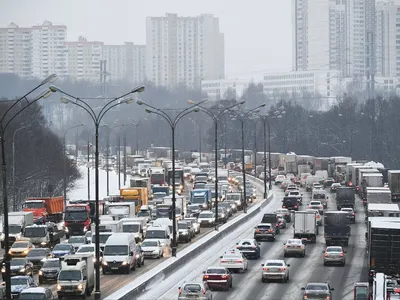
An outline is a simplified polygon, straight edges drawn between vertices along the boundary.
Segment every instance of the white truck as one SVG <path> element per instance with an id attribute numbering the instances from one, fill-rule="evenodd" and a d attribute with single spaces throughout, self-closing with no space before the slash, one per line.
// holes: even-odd
<path id="1" fill-rule="evenodd" d="M 131 218 L 135 217 L 135 203 L 131 202 L 116 202 L 112 203 L 108 203 L 106 209 L 107 215 L 110 215 L 114 218 L 112 219 L 117 221 L 123 218 Z"/>
<path id="2" fill-rule="evenodd" d="M 392 197 L 390 189 L 382 187 L 367 187 L 366 190 L 367 203 L 369 204 L 373 204 L 373 203 L 377 204 L 381 203 L 384 204 L 388 204 L 392 203 Z"/>
<path id="3" fill-rule="evenodd" d="M 400 201 L 400 170 L 389 170 L 388 173 L 388 182 L 392 195 L 392 201 Z"/>
<path id="4" fill-rule="evenodd" d="M 21 211 L 19 212 L 10 212 L 8 215 L 8 220 L 9 224 L 8 228 L 9 232 L 9 245 L 11 246 L 17 239 L 21 238 L 26 227 L 32 225 L 33 223 L 33 213 L 31 212 L 25 212 Z M 5 245 L 4 242 L 4 235 L 2 235 L 1 238 L 1 246 L 3 249 Z"/>
<path id="5" fill-rule="evenodd" d="M 319 178 L 319 177 L 311 175 L 312 176 L 308 175 L 310 176 L 307 176 L 306 181 L 306 191 L 311 192 L 313 187 L 313 183 L 318 183 L 320 179 Z"/>
<path id="6" fill-rule="evenodd" d="M 86 296 L 90 296 L 94 288 L 94 257 L 93 253 L 78 253 L 71 255 L 67 255 L 61 258 L 61 269 L 58 275 L 56 288 L 58 297 L 58 299 L 62 299 L 64 297 L 79 297 L 86 298 Z"/>
<path id="7" fill-rule="evenodd" d="M 137 217 L 135 218 L 125 218 L 121 220 L 122 222 L 122 232 L 125 233 L 131 233 L 134 235 L 136 243 L 138 243 L 144 240 L 146 236 L 147 224 L 147 218 L 145 217 Z"/>
<path id="8" fill-rule="evenodd" d="M 101 250 L 104 251 L 104 247 L 107 240 L 113 233 L 118 232 L 122 232 L 122 220 L 118 220 L 120 221 L 102 221 L 99 225 L 99 241 Z M 92 243 L 95 243 L 96 239 L 96 237 L 95 224 L 91 224 L 92 239 Z"/>
<path id="9" fill-rule="evenodd" d="M 294 220 L 294 238 L 296 238 L 313 243 L 316 243 L 316 240 L 318 233 L 317 217 L 317 213 L 313 211 L 295 211 Z"/>

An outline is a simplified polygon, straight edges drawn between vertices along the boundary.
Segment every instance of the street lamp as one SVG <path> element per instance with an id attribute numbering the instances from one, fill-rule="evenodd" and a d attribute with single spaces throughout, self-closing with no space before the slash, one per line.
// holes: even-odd
<path id="1" fill-rule="evenodd" d="M 87 112 L 94 123 L 95 131 L 95 195 L 96 206 L 95 219 L 95 247 L 96 261 L 99 262 L 100 258 L 99 231 L 99 160 L 99 129 L 102 120 L 106 113 L 116 106 L 123 104 L 131 104 L 135 100 L 131 98 L 124 98 L 127 96 L 136 93 L 144 92 L 145 87 L 143 86 L 136 88 L 125 94 L 110 101 L 103 106 L 97 114 L 95 113 L 93 109 L 88 103 L 81 99 L 73 96 L 63 91 L 59 88 L 55 86 L 50 86 L 50 90 L 54 92 L 58 92 L 65 95 L 59 100 L 65 104 L 72 104 L 81 108 Z M 100 299 L 101 295 L 100 286 L 100 264 L 96 264 L 96 276 L 95 299 Z"/>
<path id="2" fill-rule="evenodd" d="M 161 110 L 142 101 L 138 100 L 137 103 L 139 105 L 143 105 L 147 107 L 145 110 L 146 113 L 153 113 L 165 119 L 171 128 L 172 144 L 172 213 L 173 233 L 172 252 L 172 256 L 175 257 L 177 249 L 176 230 L 177 232 L 176 223 L 176 198 L 175 175 L 175 130 L 178 123 L 183 117 L 190 113 L 197 112 L 201 109 L 197 108 L 192 108 L 198 106 L 199 106 L 207 101 L 207 99 L 203 99 L 203 100 L 196 104 L 181 111 L 177 114 L 175 118 L 171 118 L 167 113 Z"/>
<path id="3" fill-rule="evenodd" d="M 266 104 L 262 104 L 248 111 L 244 114 L 240 114 L 235 111 L 231 109 L 226 109 L 239 120 L 241 124 L 241 128 L 242 148 L 242 166 L 243 186 L 243 199 L 242 197 L 243 209 L 244 213 L 247 213 L 247 209 L 246 188 L 246 176 L 245 163 L 245 159 L 244 150 L 245 152 L 244 145 L 244 124 L 248 116 L 256 112 L 259 112 L 259 109 L 266 106 Z"/>
<path id="4" fill-rule="evenodd" d="M 240 105 L 244 104 L 244 100 L 224 109 L 218 113 L 216 114 L 211 111 L 211 110 L 200 105 L 198 105 L 202 111 L 209 115 L 212 119 L 214 123 L 214 135 L 215 157 L 214 161 L 215 177 L 215 212 L 216 210 L 215 219 L 215 230 L 219 229 L 218 228 L 218 173 L 218 123 L 223 115 L 230 110 Z M 195 104 L 195 102 L 190 100 L 189 99 L 189 103 L 194 104 Z"/>
<path id="5" fill-rule="evenodd" d="M 76 128 L 84 126 L 84 124 L 80 124 L 78 125 L 77 125 L 67 128 L 64 133 L 63 144 L 63 149 L 64 165 L 63 163 L 64 175 L 63 185 L 64 193 L 64 207 L 66 206 L 67 192 L 67 168 L 66 164 L 67 160 L 66 155 L 66 135 L 68 132 L 68 131 L 73 129 Z"/>
<path id="6" fill-rule="evenodd" d="M 26 126 L 21 127 L 14 131 L 12 142 L 12 173 L 13 179 L 12 177 L 13 191 L 13 211 L 16 211 L 16 187 L 15 180 L 16 176 L 15 155 L 15 137 L 17 133 L 21 130 L 31 127 L 31 124 Z"/>
<path id="7" fill-rule="evenodd" d="M 12 121 L 20 114 L 30 106 L 38 101 L 43 98 L 46 98 L 50 96 L 52 92 L 48 89 L 41 92 L 33 101 L 29 102 L 26 97 L 31 93 L 36 90 L 41 86 L 49 82 L 55 81 L 58 77 L 56 75 L 52 75 L 42 81 L 42 83 L 31 91 L 15 102 L 8 108 L 2 116 L 0 120 L 0 138 L 1 144 L 2 166 L 2 180 L 3 196 L 4 224 L 5 250 L 5 256 L 4 260 L 5 264 L 5 275 L 6 295 L 6 299 L 11 299 L 10 265 L 9 246 L 9 239 L 8 216 L 8 201 L 7 178 L 7 171 L 5 149 L 5 132 Z M 16 105 L 23 100 L 27 100 L 28 104 L 20 109 L 11 117 L 6 122 L 5 118 L 8 114 Z"/>

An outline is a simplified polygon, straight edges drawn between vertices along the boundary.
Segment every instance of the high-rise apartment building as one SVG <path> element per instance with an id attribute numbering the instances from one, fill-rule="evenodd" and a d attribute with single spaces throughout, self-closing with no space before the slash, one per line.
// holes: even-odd
<path id="1" fill-rule="evenodd" d="M 18 27 L 15 23 L 11 23 L 8 27 L 0 28 L 0 72 L 5 73 L 13 73 L 25 78 L 30 78 L 32 74 L 31 69 L 31 29 Z"/>
<path id="2" fill-rule="evenodd" d="M 32 34 L 31 46 L 32 51 L 31 55 L 32 63 L 32 76 L 38 78 L 44 78 L 53 73 L 57 74 L 61 78 L 66 78 L 68 75 L 68 56 L 66 43 L 67 27 L 64 25 L 53 25 L 50 21 L 46 21 L 41 25 L 36 25 L 31 28 Z"/>
<path id="3" fill-rule="evenodd" d="M 146 67 L 147 79 L 157 84 L 171 88 L 183 84 L 192 88 L 200 88 L 202 80 L 220 79 L 224 77 L 224 71 L 225 67 L 224 58 L 224 36 L 219 29 L 219 20 L 212 15 L 206 14 L 194 17 L 178 17 L 177 14 L 167 14 L 163 17 L 148 17 L 146 25 Z"/>
<path id="4" fill-rule="evenodd" d="M 78 41 L 70 42 L 66 42 L 68 54 L 68 75 L 71 79 L 95 81 L 99 79 L 100 69 L 100 62 L 102 55 L 102 51 L 103 43 L 95 41 L 88 41 L 85 37 L 79 36 Z"/>

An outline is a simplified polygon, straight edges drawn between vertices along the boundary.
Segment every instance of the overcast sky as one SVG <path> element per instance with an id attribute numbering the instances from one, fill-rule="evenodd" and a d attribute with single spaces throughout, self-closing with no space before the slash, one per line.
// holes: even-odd
<path id="1" fill-rule="evenodd" d="M 226 77 L 231 78 L 258 78 L 265 73 L 277 71 L 291 71 L 291 47 L 292 43 L 291 20 L 291 0 L 153 0 L 8 0 L 0 0 L 0 26 L 4 27 L 13 22 L 22 27 L 40 24 L 45 20 L 49 20 L 54 24 L 65 24 L 68 29 L 68 41 L 77 40 L 79 35 L 83 35 L 89 40 L 101 41 L 107 44 L 121 44 L 125 41 L 130 41 L 136 44 L 145 44 L 145 17 L 150 16 L 162 16 L 166 13 L 176 13 L 180 16 L 194 16 L 204 13 L 214 14 L 220 21 L 220 29 L 225 35 L 225 45 Z"/>

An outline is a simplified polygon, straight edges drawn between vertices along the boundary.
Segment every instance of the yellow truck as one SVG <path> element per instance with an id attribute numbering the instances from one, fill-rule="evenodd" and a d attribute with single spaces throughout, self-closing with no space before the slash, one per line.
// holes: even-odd
<path id="1" fill-rule="evenodd" d="M 122 201 L 125 202 L 134 202 L 135 204 L 135 209 L 137 214 L 140 209 L 142 205 L 148 205 L 148 189 L 145 187 L 134 187 L 132 188 L 121 188 L 120 191 L 120 196 L 122 197 Z"/>

